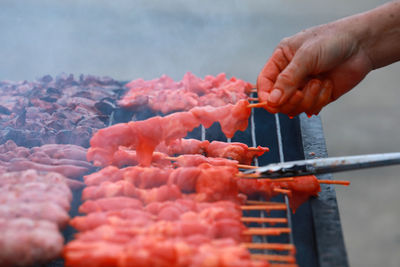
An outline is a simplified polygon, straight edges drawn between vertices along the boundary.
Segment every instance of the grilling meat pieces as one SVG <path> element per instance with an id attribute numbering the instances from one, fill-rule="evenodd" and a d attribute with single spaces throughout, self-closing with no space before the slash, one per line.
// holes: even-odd
<path id="1" fill-rule="evenodd" d="M 65 177 L 57 173 L 41 173 L 34 170 L 29 170 L 21 172 L 9 172 L 0 174 L 0 266 L 29 266 L 39 263 L 43 263 L 56 258 L 60 255 L 64 240 L 59 230 L 65 227 L 69 219 L 68 213 L 72 196 Z"/>
<path id="2" fill-rule="evenodd" d="M 8 266 L 30 266 L 34 264 L 47 262 L 59 256 L 63 246 L 63 238 L 58 229 L 57 225 L 45 220 L 35 220 L 21 217 L 23 218 L 8 219 L 0 218 L 0 265 L 5 267 Z"/>
<path id="3" fill-rule="evenodd" d="M 77 180 L 95 168 L 91 163 L 86 161 L 86 153 L 87 149 L 76 145 L 50 144 L 37 147 L 29 148 L 18 146 L 11 140 L 9 140 L 4 144 L 0 146 L 0 172 L 15 171 L 21 171 L 29 169 L 32 169 L 43 172 L 56 172 L 67 177 L 66 182 L 72 189 L 81 188 L 84 184 Z"/>
<path id="4" fill-rule="evenodd" d="M 211 122 L 217 121 L 221 124 L 223 132 L 230 138 L 238 130 L 243 130 L 247 128 L 249 115 L 251 110 L 247 108 L 248 102 L 244 99 L 234 105 L 230 104 L 219 108 L 212 108 L 214 112 L 205 112 L 212 107 L 207 106 L 194 109 L 195 112 L 177 112 L 164 117 L 155 117 L 142 121 L 131 122 L 123 124 L 117 124 L 107 128 L 99 130 L 93 137 L 90 142 L 91 146 L 88 152 L 87 157 L 89 161 L 93 161 L 95 166 L 105 166 L 111 164 L 113 155 L 120 145 L 132 148 L 137 151 L 138 160 L 141 165 L 148 166 L 152 160 L 152 154 L 160 143 L 164 142 L 167 144 L 177 139 L 185 137 L 188 133 L 201 124 L 209 127 Z M 204 110 L 204 112 L 199 111 Z"/>
<path id="5" fill-rule="evenodd" d="M 129 89 L 123 98 L 118 102 L 122 107 L 135 110 L 140 108 L 147 107 L 154 111 L 158 111 L 164 114 L 179 111 L 187 111 L 192 108 L 206 105 L 217 107 L 229 104 L 234 104 L 241 99 L 247 99 L 249 93 L 253 86 L 249 83 L 234 77 L 227 79 L 224 73 L 214 76 L 209 75 L 202 79 L 197 77 L 188 71 L 183 77 L 182 81 L 176 82 L 169 77 L 164 75 L 157 79 L 146 81 L 139 79 L 130 82 L 125 86 Z"/>
<path id="6" fill-rule="evenodd" d="M 0 144 L 12 139 L 18 146 L 30 147 L 48 144 L 73 144 L 88 147 L 90 139 L 95 130 L 106 127 L 109 123 L 118 118 L 117 113 L 121 114 L 117 108 L 116 101 L 120 94 L 125 90 L 120 82 L 107 78 L 103 78 L 82 75 L 77 79 L 72 75 L 61 74 L 54 79 L 48 75 L 32 82 L 23 81 L 19 82 L 0 81 Z"/>

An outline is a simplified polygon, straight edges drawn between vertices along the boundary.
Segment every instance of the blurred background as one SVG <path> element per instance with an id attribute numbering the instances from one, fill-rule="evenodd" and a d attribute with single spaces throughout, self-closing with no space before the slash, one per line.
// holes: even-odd
<path id="1" fill-rule="evenodd" d="M 280 40 L 306 28 L 370 9 L 388 1 L 370 0 L 329 0 L 325 1 L 309 0 L 217 1 L 213 0 L 193 1 L 184 0 L 178 1 L 87 0 L 83 1 L 73 0 L 65 1 L 43 0 L 28 1 L 0 0 L 0 80 L 33 80 L 47 74 L 54 76 L 61 73 L 86 74 L 106 76 L 125 81 L 141 77 L 151 79 L 166 74 L 179 81 L 187 70 L 199 76 L 223 72 L 255 83 L 259 71 Z M 349 179 L 353 184 L 347 188 L 337 188 L 337 194 L 347 250 L 351 266 L 400 266 L 400 183 L 399 166 L 378 169 L 352 172 L 333 176 L 337 179 Z M 321 113 L 329 155 L 336 156 L 400 151 L 400 101 L 400 62 L 371 73 L 352 91 L 326 108 Z"/>

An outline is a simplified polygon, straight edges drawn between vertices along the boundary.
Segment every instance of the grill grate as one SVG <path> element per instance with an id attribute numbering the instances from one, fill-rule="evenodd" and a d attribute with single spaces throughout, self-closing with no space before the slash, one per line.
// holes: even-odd
<path id="1" fill-rule="evenodd" d="M 254 258 L 266 259 L 272 262 L 279 263 L 279 262 L 286 263 L 294 261 L 294 247 L 291 223 L 291 214 L 288 199 L 286 196 L 283 198 L 278 198 L 273 202 L 285 204 L 285 209 L 275 212 L 271 211 L 268 213 L 264 210 L 255 210 L 251 212 L 244 212 L 244 217 L 270 218 L 281 219 L 287 219 L 284 223 L 280 222 L 275 224 L 271 223 L 251 224 L 248 226 L 260 228 L 267 230 L 272 228 L 281 229 L 282 227 L 290 229 L 289 233 L 282 233 L 276 238 L 269 237 L 269 235 L 253 235 L 253 244 L 246 244 L 250 249 Z M 245 131 L 242 135 L 241 139 L 245 139 L 245 143 L 250 146 L 256 147 L 257 145 L 270 146 L 270 144 L 260 144 L 257 142 L 256 131 L 256 122 L 261 123 L 262 119 L 255 116 L 255 110 L 253 109 L 251 113 L 248 130 Z M 205 129 L 204 126 L 200 126 L 200 132 L 198 137 L 203 141 L 206 139 L 206 136 L 223 137 L 223 135 L 219 128 L 219 126 L 214 124 L 210 129 Z M 274 116 L 276 127 L 275 126 L 278 148 L 279 161 L 284 161 L 282 138 L 280 128 L 280 120 L 278 115 Z M 255 166 L 259 166 L 259 162 L 257 158 L 255 158 L 254 163 Z M 275 248 L 281 244 L 286 245 L 281 247 L 279 251 Z M 226 142 L 232 142 L 231 138 L 226 138 Z M 212 141 L 218 139 L 207 139 L 207 140 Z M 196 135 L 196 131 L 190 133 Z M 260 199 L 262 204 L 264 200 Z"/>
<path id="2" fill-rule="evenodd" d="M 288 248 L 295 247 L 296 251 L 296 263 L 300 266 L 312 267 L 317 266 L 323 267 L 334 266 L 348 266 L 346 251 L 344 245 L 334 189 L 332 185 L 321 185 L 321 193 L 319 198 L 311 200 L 305 203 L 293 214 L 288 207 L 288 198 L 280 196 L 271 200 L 285 205 L 287 209 L 278 211 L 257 211 L 245 212 L 243 216 L 265 218 L 286 218 L 287 222 L 283 225 L 291 229 L 290 233 L 285 233 L 278 236 L 254 236 L 251 251 L 257 257 L 262 257 L 277 262 L 287 262 L 290 258 L 290 248 L 283 252 L 271 249 L 253 249 L 262 245 L 256 244 L 269 244 L 284 243 Z M 320 119 L 316 116 L 309 120 L 305 115 L 291 119 L 283 115 L 273 115 L 262 109 L 253 109 L 248 128 L 245 132 L 237 132 L 232 141 L 245 143 L 250 146 L 268 146 L 271 150 L 255 161 L 254 165 L 265 165 L 270 163 L 304 159 L 309 158 L 311 154 L 317 157 L 327 157 Z M 207 129 L 201 128 L 190 133 L 188 137 L 192 138 L 223 141 L 228 141 L 222 133 L 219 126 L 215 124 Z M 268 228 L 273 227 L 282 227 L 282 223 L 275 226 L 265 223 L 261 224 L 249 224 L 250 227 Z M 331 179 L 330 175 L 323 175 L 319 179 Z"/>
<path id="3" fill-rule="evenodd" d="M 255 257 L 266 258 L 276 263 L 288 261 L 295 246 L 296 252 L 296 263 L 300 266 L 315 267 L 348 266 L 346 251 L 344 245 L 334 189 L 332 185 L 321 185 L 321 193 L 319 199 L 314 199 L 304 204 L 293 215 L 289 209 L 287 197 L 278 197 L 271 200 L 285 205 L 285 209 L 269 211 L 246 211 L 244 216 L 272 219 L 287 219 L 286 222 L 279 221 L 274 225 L 263 223 L 251 223 L 248 227 L 259 227 L 263 228 L 278 227 L 287 227 L 292 231 L 276 236 L 255 235 L 249 248 Z M 262 109 L 253 109 L 248 129 L 243 132 L 237 132 L 235 136 L 231 141 L 245 143 L 251 146 L 268 146 L 271 150 L 253 163 L 257 165 L 265 165 L 269 163 L 295 160 L 313 157 L 326 157 L 326 152 L 321 124 L 318 116 L 309 119 L 304 116 L 297 117 L 291 120 L 285 116 L 271 114 Z M 228 141 L 217 123 L 208 128 L 200 127 L 188 134 L 188 138 Z M 80 192 L 75 192 L 70 216 L 78 215 L 77 209 L 80 203 Z M 64 232 L 64 236 L 67 242 L 73 239 L 74 229 L 68 227 Z M 64 262 L 60 259 L 44 266 L 62 267 Z M 274 244 L 283 243 L 287 247 L 282 251 L 275 250 Z M 139 120 L 148 118 L 149 114 L 141 114 Z M 320 179 L 330 179 L 330 175 L 322 175 Z M 113 125 L 122 121 L 113 120 Z M 289 264 L 284 266 L 298 266 Z"/>

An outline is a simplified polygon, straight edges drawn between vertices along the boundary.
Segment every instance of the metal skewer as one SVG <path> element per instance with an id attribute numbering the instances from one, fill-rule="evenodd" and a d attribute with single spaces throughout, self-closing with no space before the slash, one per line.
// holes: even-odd
<path id="1" fill-rule="evenodd" d="M 249 174 L 258 173 L 261 178 L 274 178 L 289 177 L 330 173 L 376 167 L 400 164 L 400 153 L 395 153 L 372 154 L 352 156 L 338 157 L 325 158 L 295 161 L 276 163 L 271 164 L 258 168 L 245 171 L 244 173 Z"/>

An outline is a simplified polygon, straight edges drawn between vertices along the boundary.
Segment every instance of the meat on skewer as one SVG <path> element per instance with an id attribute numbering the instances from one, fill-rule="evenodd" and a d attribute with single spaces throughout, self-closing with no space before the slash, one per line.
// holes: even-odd
<path id="1" fill-rule="evenodd" d="M 240 163 L 250 165 L 255 157 L 260 156 L 269 151 L 269 148 L 265 147 L 258 146 L 257 149 L 250 149 L 247 145 L 238 142 L 228 143 L 217 141 L 212 141 L 207 148 L 207 156 L 210 157 L 226 158 L 236 160 Z"/>
<path id="2" fill-rule="evenodd" d="M 202 155 L 198 154 L 197 155 L 193 154 L 189 154 L 187 155 L 181 155 L 177 157 L 173 158 L 174 157 L 168 157 L 166 158 L 174 161 L 174 166 L 181 167 L 190 167 L 199 166 L 200 164 L 207 163 L 214 166 L 228 166 L 236 168 L 238 168 L 239 161 L 227 159 L 226 158 L 222 158 L 206 157 Z"/>
<path id="3" fill-rule="evenodd" d="M 1 167 L 4 167 L 4 172 L 23 171 L 29 169 L 45 172 L 56 172 L 72 179 L 78 179 L 93 169 L 93 165 L 85 160 L 86 149 L 75 145 L 50 144 L 37 147 L 29 148 L 18 146 L 11 140 L 9 140 L 4 144 L 0 146 L 1 153 L 0 158 L 0 163 Z M 72 189 L 79 188 L 84 185 L 78 181 L 73 181 L 69 180 L 68 182 Z"/>
<path id="4" fill-rule="evenodd" d="M 200 120 L 202 125 L 206 128 L 209 128 L 215 122 L 219 122 L 222 131 L 226 136 L 228 138 L 232 138 L 237 130 L 243 131 L 247 129 L 248 124 L 248 120 L 251 114 L 251 109 L 247 107 L 249 103 L 247 100 L 241 100 L 234 104 L 228 104 L 224 106 L 216 107 L 204 106 L 206 107 L 196 107 L 190 110 L 194 116 Z"/>
<path id="5" fill-rule="evenodd" d="M 200 217 L 192 213 L 188 213 L 181 216 L 180 220 L 170 221 L 161 220 L 141 226 L 119 227 L 105 224 L 97 227 L 92 230 L 87 231 L 77 234 L 77 238 L 84 241 L 95 241 L 102 240 L 114 242 L 125 242 L 138 235 L 151 236 L 159 236 L 167 238 L 185 237 L 195 235 L 201 235 L 212 239 L 223 238 L 231 238 L 239 242 L 248 240 L 248 236 L 241 235 L 246 228 L 239 220 L 228 218 L 221 219 L 214 221 L 198 218 Z"/>
<path id="6" fill-rule="evenodd" d="M 85 231 L 96 228 L 101 225 L 109 225 L 117 227 L 122 226 L 126 228 L 130 225 L 133 227 L 140 227 L 148 226 L 152 223 L 159 221 L 199 220 L 205 220 L 210 223 L 224 219 L 233 219 L 240 222 L 242 212 L 239 205 L 225 201 L 216 202 L 216 205 L 210 204 L 197 204 L 193 200 L 187 199 L 179 201 L 154 202 L 146 206 L 140 207 L 129 206 L 129 207 L 118 205 L 109 206 L 115 203 L 114 199 L 110 199 L 109 203 L 106 211 L 94 211 L 85 216 L 77 216 L 70 221 L 71 225 L 80 231 Z M 103 201 L 103 206 L 106 201 Z"/>
<path id="7" fill-rule="evenodd" d="M 89 186 L 82 191 L 83 199 L 96 199 L 106 197 L 123 196 L 136 197 L 147 203 L 153 199 L 160 197 L 163 199 L 167 199 L 163 192 L 169 191 L 174 192 L 171 197 L 175 199 L 182 193 L 194 194 L 193 196 L 198 201 L 213 201 L 225 199 L 230 199 L 234 201 L 242 201 L 241 193 L 251 198 L 262 197 L 268 200 L 281 193 L 293 192 L 289 196 L 292 209 L 295 210 L 305 201 L 311 196 L 317 196 L 319 191 L 319 183 L 315 176 L 309 176 L 294 178 L 287 178 L 279 180 L 257 179 L 242 179 L 237 177 L 238 169 L 231 166 L 214 166 L 207 163 L 203 163 L 196 167 L 179 167 L 175 169 L 162 169 L 154 167 L 144 167 L 134 166 L 121 169 L 111 166 L 107 167 L 96 173 L 84 177 L 85 181 Z M 162 189 L 156 187 L 163 185 Z M 162 192 L 158 197 L 158 191 Z"/>
<path id="8" fill-rule="evenodd" d="M 159 175 L 166 170 L 154 168 L 146 168 L 153 173 L 155 171 L 159 174 L 154 176 L 158 179 L 168 179 L 168 184 L 161 187 L 155 187 L 150 190 L 140 189 L 136 186 L 146 181 L 152 181 L 145 176 L 139 175 L 144 172 L 137 171 L 131 172 L 131 178 L 128 171 L 123 175 L 118 177 L 122 179 L 115 182 L 104 181 L 99 185 L 86 187 L 82 193 L 82 199 L 94 199 L 106 197 L 123 196 L 137 197 L 146 203 L 151 199 L 166 198 L 156 192 L 162 188 L 167 191 L 176 192 L 169 197 L 175 198 L 179 196 L 178 192 L 195 193 L 194 197 L 201 201 L 214 201 L 228 199 L 235 201 L 240 201 L 239 193 L 237 185 L 238 178 L 236 176 L 237 168 L 224 166 L 212 166 L 205 163 L 197 167 L 184 167 L 171 170 L 170 174 L 165 173 L 165 176 Z M 141 167 L 130 167 L 131 170 L 137 170 Z M 138 182 L 138 177 L 143 177 L 142 182 Z M 149 196 L 153 194 L 153 198 Z"/>
<path id="9" fill-rule="evenodd" d="M 24 218 L 31 219 L 35 221 L 43 220 L 48 221 L 54 223 L 61 229 L 65 227 L 69 219 L 69 215 L 67 211 L 55 203 L 49 202 L 25 202 L 13 201 L 15 202 L 10 202 L 5 205 L 0 205 L 0 219 L 10 220 L 20 218 Z"/>
<path id="10" fill-rule="evenodd" d="M 144 121 L 139 121 L 122 124 L 117 124 L 107 128 L 98 131 L 91 140 L 91 146 L 88 151 L 87 158 L 89 161 L 93 161 L 95 166 L 102 166 L 111 165 L 113 154 L 117 151 L 119 146 L 124 146 L 129 147 L 137 151 L 138 160 L 141 165 L 148 166 L 152 160 L 152 155 L 158 145 L 163 141 L 167 143 L 186 136 L 186 134 L 202 123 L 209 125 L 211 121 L 219 121 L 224 132 L 230 137 L 238 130 L 244 130 L 247 126 L 249 113 L 250 109 L 247 108 L 248 101 L 243 100 L 234 105 L 229 105 L 218 108 L 213 108 L 212 112 L 207 112 L 208 106 L 196 108 L 195 112 L 182 112 L 174 113 L 164 117 L 153 117 Z M 219 111 L 222 115 L 218 116 Z"/>
<path id="11" fill-rule="evenodd" d="M 146 106 L 155 111 L 160 111 L 165 114 L 178 111 L 186 111 L 197 106 L 222 106 L 230 103 L 232 104 L 241 99 L 246 99 L 252 87 L 252 85 L 234 77 L 228 80 L 223 72 L 215 77 L 208 75 L 202 80 L 188 71 L 180 82 L 176 82 L 164 75 L 157 79 L 146 81 L 140 79 L 132 81 L 125 86 L 130 89 L 119 103 L 122 107 L 130 109 L 136 109 L 146 107 Z"/>
<path id="12" fill-rule="evenodd" d="M 123 244 L 114 243 L 103 241 L 86 242 L 78 240 L 74 240 L 67 245 L 64 250 L 64 254 L 67 266 L 81 267 L 96 263 L 96 266 L 102 267 L 109 266 L 135 266 L 139 267 L 154 266 L 160 266 L 164 267 L 173 266 L 207 266 L 211 267 L 230 266 L 267 267 L 270 265 L 265 261 L 259 261 L 251 260 L 251 256 L 248 250 L 242 246 L 238 246 L 237 242 L 232 239 L 222 239 L 214 240 L 201 236 L 192 236 L 185 238 L 166 239 L 155 236 L 138 236 L 131 240 Z M 136 253 L 139 251 L 143 253 Z"/>
<path id="13" fill-rule="evenodd" d="M 83 177 L 86 185 L 91 186 L 99 185 L 103 182 L 115 182 L 125 180 L 132 183 L 135 187 L 144 189 L 151 188 L 167 184 L 170 174 L 175 170 L 171 168 L 166 169 L 157 167 L 147 167 L 133 166 L 120 169 L 113 166 L 109 166 L 99 171 Z"/>
<path id="14" fill-rule="evenodd" d="M 82 193 L 82 200 L 105 198 L 111 197 L 120 196 L 134 197 L 140 199 L 144 204 L 169 200 L 174 200 L 182 197 L 182 194 L 179 188 L 175 185 L 165 185 L 158 187 L 150 189 L 140 189 L 136 188 L 133 184 L 127 181 L 122 180 L 114 183 L 110 182 L 104 182 L 99 186 L 86 187 Z"/>
<path id="15" fill-rule="evenodd" d="M 143 205 L 141 201 L 137 199 L 128 197 L 111 197 L 109 198 L 103 198 L 95 200 L 88 200 L 83 203 L 79 208 L 79 212 L 82 213 L 90 213 L 95 212 L 108 211 L 124 209 L 130 208 L 133 209 L 142 209 Z"/>
<path id="16" fill-rule="evenodd" d="M 253 161 L 254 157 L 258 157 L 270 150 L 266 147 L 257 146 L 257 148 L 249 147 L 242 143 L 237 142 L 225 143 L 227 142 L 214 141 L 210 143 L 207 141 L 201 141 L 194 139 L 181 139 L 173 141 L 169 146 L 162 143 L 156 147 L 156 151 L 152 155 L 151 165 L 161 167 L 171 167 L 170 159 L 179 162 L 174 165 L 195 166 L 201 163 L 207 162 L 213 165 L 233 165 L 235 162 L 229 162 L 224 159 L 230 159 L 236 161 L 235 164 L 242 164 L 249 165 Z M 139 164 L 138 156 L 136 151 L 120 145 L 113 155 L 110 164 L 119 167 L 130 166 Z M 181 155 L 177 158 L 171 158 L 167 156 L 176 154 Z M 204 155 L 210 156 L 207 159 Z M 164 151 L 160 153 L 158 150 Z M 242 168 L 246 166 L 238 166 Z"/>
<path id="17" fill-rule="evenodd" d="M 165 142 L 160 143 L 156 148 L 156 151 L 162 152 L 171 156 L 178 155 L 195 154 L 199 154 L 206 155 L 207 148 L 210 142 L 207 140 L 202 141 L 195 139 L 187 139 L 181 138 L 183 139 L 177 139 L 166 144 Z"/>
<path id="18" fill-rule="evenodd" d="M 34 264 L 43 263 L 57 258 L 61 253 L 64 240 L 56 224 L 45 220 L 34 220 L 26 218 L 8 218 L 6 219 L 0 218 L 0 241 L 0 266 L 30 266 Z"/>

